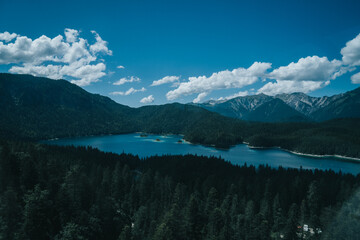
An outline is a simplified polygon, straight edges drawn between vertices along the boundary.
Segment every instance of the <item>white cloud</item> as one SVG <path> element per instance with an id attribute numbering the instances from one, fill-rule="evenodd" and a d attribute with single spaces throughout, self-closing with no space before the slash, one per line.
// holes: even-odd
<path id="1" fill-rule="evenodd" d="M 198 103 L 204 98 L 208 95 L 208 93 L 204 92 L 199 94 L 198 95 L 193 101 L 193 103 Z"/>
<path id="2" fill-rule="evenodd" d="M 144 104 L 153 103 L 154 102 L 154 98 L 153 95 L 149 95 L 148 97 L 145 97 L 140 100 L 140 102 Z"/>
<path id="3" fill-rule="evenodd" d="M 26 64 L 23 66 L 16 66 L 12 67 L 9 71 L 12 73 L 25 74 L 29 74 L 37 76 L 46 76 L 53 79 L 59 79 L 63 77 L 60 73 L 62 66 L 58 65 L 35 66 L 30 64 Z"/>
<path id="4" fill-rule="evenodd" d="M 274 95 L 284 93 L 302 92 L 307 93 L 324 87 L 330 84 L 330 80 L 333 80 L 350 70 L 348 67 L 344 66 L 342 62 L 336 59 L 329 61 L 327 57 L 309 56 L 308 57 L 299 59 L 298 62 L 291 62 L 289 65 L 280 67 L 268 74 L 268 78 L 277 80 L 274 82 L 269 82 L 259 89 L 257 92 L 269 95 Z"/>
<path id="5" fill-rule="evenodd" d="M 150 85 L 152 86 L 156 86 L 168 83 L 179 81 L 179 77 L 177 76 L 167 76 L 159 80 L 153 81 L 154 82 Z"/>
<path id="6" fill-rule="evenodd" d="M 141 79 L 137 77 L 132 76 L 127 78 L 122 78 L 119 80 L 113 83 L 113 85 L 122 85 L 126 83 L 136 82 L 140 82 L 141 80 Z"/>
<path id="7" fill-rule="evenodd" d="M 18 36 L 16 33 L 14 33 L 10 34 L 10 33 L 6 31 L 7 32 L 1 33 L 0 34 L 0 41 L 10 42 L 11 41 Z"/>
<path id="8" fill-rule="evenodd" d="M 237 97 L 241 97 L 249 95 L 249 92 L 247 91 L 241 91 L 239 92 L 234 94 L 226 97 L 221 97 L 217 99 L 219 100 L 229 100 Z"/>
<path id="9" fill-rule="evenodd" d="M 183 95 L 188 95 L 196 93 L 210 92 L 210 91 L 219 89 L 240 88 L 250 85 L 256 82 L 260 78 L 265 77 L 267 69 L 271 68 L 271 63 L 256 62 L 246 69 L 244 68 L 238 68 L 231 71 L 227 70 L 214 73 L 209 77 L 204 76 L 196 77 L 190 77 L 188 82 L 183 82 L 174 90 L 170 91 L 166 94 L 167 100 L 173 100 Z"/>
<path id="10" fill-rule="evenodd" d="M 360 66 L 360 34 L 353 39 L 348 42 L 347 42 L 345 47 L 341 49 L 341 54 L 343 55 L 342 59 L 344 63 L 345 64 L 353 66 Z"/>
<path id="11" fill-rule="evenodd" d="M 104 63 L 99 63 L 95 65 L 84 65 L 79 67 L 75 66 L 77 65 L 73 66 L 74 64 L 67 66 L 63 67 L 62 71 L 68 75 L 72 74 L 73 77 L 80 78 L 80 80 L 73 80 L 70 82 L 81 86 L 85 86 L 89 85 L 93 82 L 98 82 L 100 78 L 106 75 L 105 71 L 106 67 Z"/>
<path id="12" fill-rule="evenodd" d="M 177 88 L 167 93 L 166 96 L 168 100 L 173 100 L 184 95 L 199 94 L 194 100 L 195 102 L 200 100 L 205 94 L 218 89 L 241 88 L 253 84 L 261 77 L 265 83 L 267 79 L 274 79 L 274 82 L 269 82 L 262 86 L 257 92 L 272 95 L 283 93 L 300 92 L 308 93 L 324 87 L 330 84 L 330 81 L 335 79 L 344 74 L 356 70 L 356 66 L 360 66 L 360 34 L 346 44 L 345 48 L 341 49 L 342 61 L 335 59 L 330 61 L 327 57 L 311 56 L 301 58 L 296 62 L 292 62 L 286 66 L 282 66 L 269 73 L 267 72 L 271 67 L 271 63 L 263 63 L 255 62 L 249 69 L 240 68 L 229 71 L 228 70 L 214 73 L 209 77 L 204 76 L 196 77 L 190 77 L 187 82 L 178 83 Z M 360 74 L 356 74 L 351 77 L 353 83 L 360 83 Z M 241 92 L 237 95 L 219 98 L 224 100 L 239 96 L 243 94 L 249 94 L 245 91 Z"/>
<path id="13" fill-rule="evenodd" d="M 113 95 L 117 95 L 126 96 L 139 92 L 143 92 L 147 90 L 143 87 L 140 89 L 135 89 L 131 87 L 131 88 L 124 92 L 122 91 L 112 92 L 109 94 Z"/>
<path id="14" fill-rule="evenodd" d="M 321 88 L 326 86 L 331 82 L 329 81 L 324 82 L 316 81 L 296 81 L 282 80 L 278 80 L 274 83 L 270 82 L 266 84 L 258 90 L 258 93 L 263 93 L 267 95 L 271 95 L 272 96 L 277 94 L 286 93 L 300 92 L 307 93 Z"/>
<path id="15" fill-rule="evenodd" d="M 67 42 L 72 43 L 77 41 L 79 35 L 79 31 L 77 30 L 66 28 L 65 30 L 65 34 L 66 40 Z"/>
<path id="16" fill-rule="evenodd" d="M 112 51 L 108 49 L 107 44 L 107 42 L 102 39 L 99 34 L 95 31 L 90 31 L 95 35 L 96 43 L 90 46 L 90 51 L 94 54 L 102 52 L 103 53 L 108 55 L 112 55 Z"/>
<path id="17" fill-rule="evenodd" d="M 339 76 L 341 72 L 342 62 L 338 60 L 334 60 L 330 61 L 325 57 L 312 56 L 312 57 L 309 56 L 305 58 L 301 58 L 295 63 L 293 62 L 286 66 L 279 67 L 279 68 L 272 71 L 267 77 L 278 80 L 297 81 L 327 81 L 331 79 L 334 79 Z"/>
<path id="18" fill-rule="evenodd" d="M 360 72 L 358 73 L 357 73 L 351 76 L 351 80 L 353 84 L 360 84 Z"/>
<path id="19" fill-rule="evenodd" d="M 112 53 L 107 47 L 107 42 L 103 40 L 96 32 L 94 32 L 96 41 L 93 45 L 90 45 L 87 40 L 78 37 L 79 31 L 71 29 L 65 29 L 65 33 L 66 41 L 61 35 L 51 38 L 44 35 L 34 40 L 27 37 L 16 35 L 15 42 L 6 44 L 0 41 L 0 64 L 15 64 L 8 71 L 12 73 L 31 74 L 37 76 L 42 76 L 57 79 L 69 77 L 73 83 L 81 86 L 85 86 L 98 81 L 101 77 L 105 76 L 106 65 L 98 60 L 98 54 L 102 53 L 106 55 L 111 55 Z"/>
<path id="20" fill-rule="evenodd" d="M 118 69 L 125 69 L 125 67 L 121 65 L 117 66 Z"/>
<path id="21" fill-rule="evenodd" d="M 35 65 L 40 64 L 46 61 L 60 62 L 64 61 L 62 59 L 65 54 L 72 50 L 71 45 L 63 41 L 63 37 L 59 35 L 52 39 L 49 38 L 44 35 L 34 40 L 24 36 L 17 36 L 15 42 L 13 43 L 4 44 L 0 41 L 0 64 L 8 64 L 15 63 L 20 64 L 24 63 L 31 64 Z"/>

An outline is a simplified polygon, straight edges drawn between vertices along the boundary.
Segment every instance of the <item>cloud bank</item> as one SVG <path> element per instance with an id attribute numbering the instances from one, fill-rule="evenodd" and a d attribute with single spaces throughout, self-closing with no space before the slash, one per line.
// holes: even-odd
<path id="1" fill-rule="evenodd" d="M 271 96 L 284 93 L 288 93 L 299 92 L 308 93 L 324 87 L 328 85 L 330 81 L 325 82 L 317 81 L 296 81 L 282 80 L 278 80 L 275 82 L 270 82 L 266 84 L 257 91 L 259 93 L 263 93 L 267 95 L 271 95 Z"/>
<path id="2" fill-rule="evenodd" d="M 311 56 L 301 58 L 296 62 L 292 62 L 285 66 L 281 66 L 269 72 L 272 64 L 268 63 L 256 62 L 248 68 L 238 68 L 231 71 L 227 70 L 214 73 L 209 77 L 204 76 L 194 77 L 189 77 L 188 81 L 179 83 L 176 89 L 170 91 L 166 94 L 167 100 L 174 100 L 183 96 L 194 94 L 199 94 L 192 102 L 198 102 L 202 100 L 212 91 L 222 89 L 239 89 L 254 84 L 260 79 L 268 82 L 257 90 L 257 93 L 263 93 L 269 95 L 274 95 L 284 93 L 302 92 L 308 93 L 324 87 L 330 84 L 330 81 L 348 72 L 354 71 L 360 64 L 360 34 L 353 39 L 347 42 L 344 48 L 341 49 L 342 60 L 335 59 L 330 61 L 327 57 Z M 350 77 L 353 84 L 360 84 L 360 72 Z M 241 91 L 237 94 L 220 99 L 229 99 L 233 97 L 248 95 L 249 91 Z"/>
<path id="3" fill-rule="evenodd" d="M 284 93 L 288 93 L 299 92 L 308 93 L 324 87 L 330 84 L 330 80 L 333 80 L 346 72 L 342 62 L 338 60 L 329 61 L 327 57 L 309 56 L 305 58 L 301 58 L 295 63 L 293 62 L 286 66 L 283 66 L 273 70 L 267 77 L 276 81 L 267 83 L 256 92 L 270 95 L 274 95 Z"/>
<path id="4" fill-rule="evenodd" d="M 184 82 L 180 83 L 178 87 L 174 90 L 168 92 L 166 96 L 168 100 L 173 100 L 178 98 L 183 95 L 188 95 L 196 93 L 202 93 L 209 92 L 220 89 L 239 88 L 250 85 L 258 81 L 259 78 L 263 78 L 266 74 L 266 71 L 271 67 L 271 63 L 254 62 L 249 68 L 238 68 L 231 71 L 227 70 L 214 73 L 209 77 L 204 76 L 194 77 L 189 77 L 188 82 Z"/>
<path id="5" fill-rule="evenodd" d="M 43 35 L 33 40 L 25 36 L 21 36 L 15 33 L 10 34 L 9 32 L 0 33 L 0 64 L 15 64 L 10 68 L 9 73 L 29 74 L 57 79 L 70 77 L 71 82 L 81 86 L 85 86 L 98 81 L 101 77 L 105 76 L 106 65 L 101 60 L 100 55 L 112 55 L 112 51 L 108 49 L 107 42 L 102 39 L 99 34 L 94 31 L 95 43 L 91 44 L 85 39 L 79 37 L 80 31 L 72 29 L 65 29 L 65 38 L 61 35 L 51 38 Z"/>
<path id="6" fill-rule="evenodd" d="M 339 76 L 342 65 L 342 62 L 338 60 L 334 60 L 330 61 L 325 57 L 312 56 L 312 57 L 309 56 L 305 58 L 301 58 L 295 63 L 293 62 L 286 66 L 279 67 L 279 68 L 272 71 L 268 76 L 268 78 L 279 80 L 296 81 L 327 81 L 331 79 L 334 79 Z"/>

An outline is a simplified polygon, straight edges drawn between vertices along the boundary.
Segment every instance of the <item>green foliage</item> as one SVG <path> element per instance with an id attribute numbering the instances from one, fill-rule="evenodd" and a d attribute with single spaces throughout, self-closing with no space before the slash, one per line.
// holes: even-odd
<path id="1" fill-rule="evenodd" d="M 8 172 L 1 171 L 2 186 L 8 186 L 0 189 L 0 239 L 55 239 L 59 240 L 84 239 L 134 239 L 280 239 L 281 234 L 295 240 L 298 235 L 297 226 L 307 224 L 314 228 L 321 228 L 326 239 L 356 239 L 358 232 L 358 191 L 360 176 L 337 174 L 331 171 L 318 171 L 287 169 L 274 169 L 264 166 L 257 168 L 250 166 L 234 166 L 217 158 L 187 156 L 156 156 L 141 160 L 133 155 L 104 153 L 92 148 L 61 147 L 19 142 L 0 142 L 0 169 L 8 169 Z M 31 184 L 26 182 L 29 178 L 24 176 L 36 176 Z M 15 167 L 9 167 L 9 162 L 13 162 Z"/>

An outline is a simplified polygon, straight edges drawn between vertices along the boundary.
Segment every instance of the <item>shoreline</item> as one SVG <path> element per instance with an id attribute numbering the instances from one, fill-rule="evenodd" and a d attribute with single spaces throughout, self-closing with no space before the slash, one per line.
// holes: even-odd
<path id="1" fill-rule="evenodd" d="M 241 143 L 229 146 L 229 148 L 233 147 L 237 145 L 242 144 L 247 145 L 248 148 L 253 149 L 276 149 L 290 153 L 295 155 L 313 158 L 328 158 L 330 157 L 335 158 L 339 160 L 356 162 L 360 163 L 360 158 L 351 157 L 334 154 L 335 155 L 322 155 L 303 153 L 290 150 L 279 147 L 265 147 L 251 146 L 249 142 L 242 141 Z M 100 135 L 101 136 L 108 136 L 117 135 L 132 134 L 134 133 L 139 134 L 156 135 L 160 136 L 164 136 L 164 137 L 177 135 L 182 137 L 182 139 L 183 143 L 188 144 L 201 145 L 207 147 L 216 148 L 215 145 L 207 145 L 199 143 L 195 143 L 185 140 L 183 134 L 175 134 L 171 133 L 163 134 L 158 134 L 142 132 L 133 132 L 131 133 L 112 134 L 108 134 Z M 39 142 L 48 141 L 55 141 L 63 138 L 53 138 L 51 139 L 46 140 L 42 140 Z M 93 137 L 97 135 L 90 135 L 88 136 L 82 136 L 85 137 Z M 78 137 L 81 138 L 83 137 Z M 226 150 L 228 149 L 223 149 Z"/>
<path id="2" fill-rule="evenodd" d="M 327 158 L 331 157 L 336 158 L 340 160 L 346 160 L 356 162 L 360 162 L 360 158 L 351 157 L 339 155 L 335 154 L 336 155 L 322 155 L 303 153 L 294 151 L 286 149 L 279 147 L 264 147 L 252 146 L 248 144 L 250 143 L 244 142 L 242 143 L 246 145 L 251 149 L 278 149 L 283 151 L 288 152 L 292 154 L 306 157 L 317 158 Z"/>

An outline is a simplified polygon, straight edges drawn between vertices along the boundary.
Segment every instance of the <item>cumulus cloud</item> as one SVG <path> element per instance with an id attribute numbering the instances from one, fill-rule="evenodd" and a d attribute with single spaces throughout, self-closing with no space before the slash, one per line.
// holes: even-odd
<path id="1" fill-rule="evenodd" d="M 342 61 L 346 64 L 352 66 L 360 66 L 360 34 L 353 39 L 348 42 L 347 42 L 345 47 L 341 49 L 341 53 L 343 57 L 342 56 Z"/>
<path id="2" fill-rule="evenodd" d="M 159 80 L 153 81 L 154 82 L 150 85 L 152 86 L 156 86 L 168 83 L 170 83 L 174 82 L 179 81 L 179 77 L 177 76 L 167 76 Z"/>
<path id="3" fill-rule="evenodd" d="M 91 45 L 90 46 L 90 51 L 94 54 L 103 52 L 102 53 L 109 55 L 112 55 L 112 51 L 108 49 L 107 44 L 107 42 L 102 39 L 99 34 L 95 31 L 91 31 L 95 36 L 96 41 L 95 44 Z"/>
<path id="4" fill-rule="evenodd" d="M 201 102 L 203 98 L 204 98 L 209 94 L 205 92 L 199 94 L 198 95 L 193 101 L 193 103 L 197 103 Z"/>
<path id="5" fill-rule="evenodd" d="M 77 30 L 67 28 L 65 30 L 65 34 L 66 40 L 69 44 L 70 43 L 76 42 L 79 35 L 79 31 Z"/>
<path id="6" fill-rule="evenodd" d="M 351 75 L 351 80 L 353 84 L 360 84 L 360 72 L 358 73 L 357 73 L 352 76 Z"/>
<path id="7" fill-rule="evenodd" d="M 263 93 L 269 95 L 274 95 L 284 93 L 288 93 L 299 92 L 308 93 L 324 87 L 330 84 L 330 80 L 333 80 L 338 77 L 351 70 L 348 66 L 344 66 L 343 62 L 335 59 L 330 62 L 327 57 L 309 56 L 308 57 L 299 59 L 298 62 L 292 62 L 286 66 L 279 67 L 268 74 L 268 78 L 277 80 L 274 82 L 269 82 L 259 89 L 257 93 Z"/>
<path id="8" fill-rule="evenodd" d="M 250 85 L 258 81 L 258 79 L 266 76 L 266 71 L 271 67 L 271 63 L 254 62 L 249 68 L 238 68 L 231 71 L 227 70 L 214 73 L 209 77 L 204 76 L 194 77 L 189 77 L 189 81 L 180 83 L 178 87 L 174 90 L 168 92 L 166 96 L 168 100 L 173 100 L 183 95 L 188 95 L 196 93 L 201 93 L 208 92 L 219 89 L 240 88 Z"/>
<path id="9" fill-rule="evenodd" d="M 124 91 L 111 92 L 110 94 L 113 95 L 117 95 L 126 96 L 139 92 L 143 92 L 147 90 L 143 87 L 140 89 L 135 89 L 131 87 L 131 88 L 124 92 Z"/>
<path id="10" fill-rule="evenodd" d="M 330 61 L 325 57 L 312 56 L 312 57 L 309 56 L 305 58 L 301 58 L 295 63 L 293 62 L 286 66 L 281 67 L 272 71 L 267 77 L 278 80 L 297 81 L 326 81 L 337 78 L 341 72 L 342 62 L 338 60 L 334 60 Z"/>
<path id="11" fill-rule="evenodd" d="M 113 53 L 108 49 L 106 41 L 102 40 L 100 36 L 94 31 L 96 42 L 90 45 L 87 40 L 79 37 L 79 31 L 72 29 L 65 29 L 65 39 L 61 35 L 51 38 L 44 35 L 34 40 L 25 36 L 13 35 L 9 38 L 7 32 L 1 34 L 3 40 L 14 38 L 15 42 L 6 43 L 0 42 L 0 64 L 16 64 L 10 67 L 9 72 L 13 73 L 30 74 L 37 76 L 42 76 L 57 79 L 70 77 L 73 83 L 81 86 L 85 86 L 98 81 L 102 77 L 106 75 L 105 71 L 106 65 L 100 61 L 99 54 L 108 55 Z"/>
<path id="12" fill-rule="evenodd" d="M 121 65 L 117 66 L 118 69 L 125 69 L 125 67 Z"/>
<path id="13" fill-rule="evenodd" d="M 10 34 L 10 33 L 6 31 L 7 32 L 1 33 L 0 34 L 0 41 L 10 42 L 11 41 L 18 36 L 16 33 L 14 33 Z"/>
<path id="14" fill-rule="evenodd" d="M 137 77 L 132 76 L 127 78 L 122 78 L 119 80 L 113 83 L 113 85 L 122 85 L 126 83 L 136 82 L 140 82 L 141 80 L 141 79 Z"/>
<path id="15" fill-rule="evenodd" d="M 240 88 L 256 83 L 260 77 L 264 82 L 268 79 L 272 79 L 276 81 L 268 82 L 260 88 L 257 92 L 272 95 L 283 93 L 301 92 L 308 93 L 324 87 L 330 84 L 330 81 L 335 79 L 348 72 L 354 71 L 360 64 L 360 34 L 353 39 L 346 43 L 345 47 L 341 49 L 342 60 L 335 59 L 330 61 L 327 57 L 311 56 L 301 58 L 296 62 L 292 62 L 286 66 L 282 66 L 269 73 L 268 71 L 271 67 L 271 63 L 267 63 L 255 62 L 252 66 L 247 69 L 243 68 L 238 68 L 231 71 L 227 70 L 215 73 L 208 77 L 204 76 L 196 77 L 190 77 L 187 82 L 179 82 L 175 89 L 166 94 L 167 100 L 173 100 L 183 96 L 194 94 L 198 94 L 194 102 L 200 101 L 209 93 L 214 90 L 221 89 Z M 240 91 L 238 95 L 234 95 L 220 98 L 221 101 L 235 97 L 250 94 L 246 91 Z M 351 76 L 352 83 L 360 84 L 360 73 Z M 158 81 L 154 81 L 152 85 L 155 85 Z"/>
<path id="16" fill-rule="evenodd" d="M 319 81 L 300 81 L 282 80 L 278 80 L 275 82 L 270 82 L 266 84 L 258 90 L 258 93 L 263 93 L 267 95 L 271 95 L 271 96 L 283 93 L 287 93 L 300 92 L 307 93 L 324 87 L 331 83 L 330 82 L 330 81 L 323 82 Z"/>
<path id="17" fill-rule="evenodd" d="M 145 97 L 140 100 L 140 102 L 144 104 L 153 103 L 154 102 L 154 98 L 153 95 L 149 95 L 148 97 Z"/>
<path id="18" fill-rule="evenodd" d="M 229 100 L 237 97 L 241 97 L 249 95 L 249 92 L 247 91 L 241 91 L 239 92 L 234 94 L 226 97 L 221 97 L 217 99 L 219 100 Z"/>

